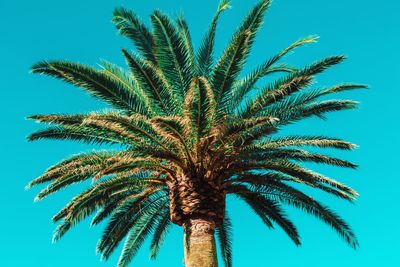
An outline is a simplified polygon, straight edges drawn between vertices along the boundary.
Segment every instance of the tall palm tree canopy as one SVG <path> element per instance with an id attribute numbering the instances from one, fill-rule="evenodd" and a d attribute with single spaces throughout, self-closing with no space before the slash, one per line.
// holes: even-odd
<path id="1" fill-rule="evenodd" d="M 59 223 L 53 238 L 58 241 L 70 228 L 93 214 L 92 224 L 96 225 L 108 218 L 108 223 L 96 249 L 107 260 L 121 241 L 126 240 L 117 266 L 127 266 L 147 237 L 151 238 L 151 257 L 155 258 L 171 225 L 184 225 L 189 219 L 206 217 L 214 222 L 222 255 L 226 266 L 232 265 L 230 233 L 231 225 L 225 206 L 226 195 L 232 194 L 247 203 L 250 209 L 260 217 L 267 227 L 280 226 L 296 245 L 300 244 L 299 232 L 283 210 L 283 205 L 291 205 L 317 217 L 329 225 L 353 248 L 359 244 L 347 223 L 331 210 L 297 188 L 297 183 L 319 189 L 342 199 L 353 201 L 358 194 L 346 185 L 304 167 L 301 163 L 312 162 L 356 169 L 356 164 L 320 153 L 307 151 L 306 147 L 331 148 L 350 151 L 356 145 L 340 139 L 323 136 L 278 135 L 285 126 L 310 117 L 324 118 L 328 112 L 357 108 L 357 101 L 330 99 L 326 97 L 347 90 L 365 88 L 364 85 L 346 83 L 327 88 L 312 86 L 316 75 L 343 61 L 343 56 L 330 56 L 304 67 L 292 67 L 280 62 L 286 55 L 298 47 L 317 41 L 315 36 L 303 38 L 293 43 L 246 74 L 242 72 L 270 1 L 260 1 L 242 21 L 222 54 L 218 56 L 213 52 L 218 19 L 229 7 L 229 0 L 222 0 L 201 43 L 198 51 L 194 51 L 187 23 L 184 17 L 171 18 L 159 11 L 151 14 L 151 30 L 131 11 L 121 8 L 115 9 L 113 21 L 120 34 L 131 39 L 137 51 L 121 50 L 127 65 L 125 69 L 108 62 L 102 62 L 101 69 L 66 61 L 42 61 L 32 67 L 32 73 L 46 74 L 74 85 L 113 106 L 109 110 L 84 114 L 64 115 L 56 114 L 31 116 L 30 119 L 49 124 L 48 128 L 35 132 L 28 137 L 30 141 L 43 139 L 74 140 L 92 144 L 118 145 L 105 150 L 88 152 L 72 156 L 51 167 L 41 176 L 32 181 L 27 187 L 43 184 L 48 184 L 35 198 L 40 200 L 70 185 L 91 179 L 93 183 L 90 188 L 75 197 L 52 218 Z M 260 79 L 272 75 L 279 78 L 265 84 Z"/>

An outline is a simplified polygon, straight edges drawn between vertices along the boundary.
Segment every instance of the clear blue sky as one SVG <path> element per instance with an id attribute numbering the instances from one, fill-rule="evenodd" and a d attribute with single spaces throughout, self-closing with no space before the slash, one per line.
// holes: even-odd
<path id="1" fill-rule="evenodd" d="M 360 196 L 354 205 L 320 194 L 316 196 L 337 211 L 351 224 L 358 236 L 361 246 L 358 250 L 352 250 L 329 228 L 315 219 L 294 210 L 289 210 L 302 235 L 303 246 L 298 248 L 279 230 L 267 230 L 256 216 L 247 212 L 245 205 L 233 200 L 229 204 L 234 226 L 234 265 L 238 267 L 253 266 L 306 266 L 310 267 L 355 266 L 400 266 L 400 239 L 398 189 L 400 185 L 398 170 L 399 158 L 399 104 L 400 92 L 398 83 L 400 55 L 399 51 L 400 35 L 400 2 L 396 0 L 341 0 L 331 1 L 309 0 L 275 0 L 267 15 L 265 24 L 257 39 L 247 70 L 298 38 L 312 34 L 321 35 L 319 42 L 298 50 L 287 58 L 287 62 L 300 65 L 308 63 L 321 57 L 336 54 L 346 54 L 349 60 L 319 77 L 319 85 L 330 85 L 336 82 L 356 82 L 370 85 L 370 90 L 347 93 L 343 96 L 361 101 L 359 110 L 330 115 L 327 122 L 315 120 L 305 122 L 290 128 L 290 132 L 328 135 L 345 138 L 360 145 L 360 149 L 340 155 L 361 165 L 358 171 L 316 166 L 317 170 L 347 183 L 359 191 Z M 27 115 L 40 113 L 74 113 L 102 109 L 103 105 L 89 97 L 80 90 L 47 77 L 29 74 L 29 67 L 40 59 L 66 59 L 94 65 L 102 58 L 123 65 L 120 48 L 130 46 L 129 42 L 117 35 L 110 21 L 113 8 L 120 5 L 134 9 L 145 21 L 153 9 L 157 8 L 172 14 L 183 12 L 187 18 L 197 45 L 209 23 L 218 2 L 214 0 L 191 1 L 185 0 L 111 1 L 83 0 L 55 1 L 45 0 L 14 0 L 0 2 L 0 45 L 1 109 L 2 119 L 0 135 L 1 159 L 0 214 L 0 267 L 12 267 L 115 266 L 118 252 L 107 262 L 101 262 L 94 249 L 102 227 L 90 229 L 87 221 L 72 230 L 57 245 L 50 242 L 55 225 L 49 220 L 74 194 L 83 189 L 79 185 L 38 203 L 32 203 L 37 189 L 24 192 L 24 186 L 51 165 L 71 154 L 92 148 L 69 142 L 46 142 L 28 143 L 24 138 L 40 126 L 24 119 Z M 182 232 L 176 226 L 169 236 L 157 261 L 149 261 L 147 243 L 133 262 L 132 266 L 182 266 Z M 217 50 L 220 52 L 239 21 L 256 1 L 232 0 L 233 8 L 222 16 L 217 38 Z"/>

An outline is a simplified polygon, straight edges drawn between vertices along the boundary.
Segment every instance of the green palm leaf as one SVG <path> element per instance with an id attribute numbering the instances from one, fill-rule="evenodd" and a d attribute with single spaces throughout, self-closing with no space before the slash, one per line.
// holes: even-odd
<path id="1" fill-rule="evenodd" d="M 132 40 L 135 45 L 142 53 L 145 58 L 151 62 L 156 63 L 156 59 L 153 51 L 154 43 L 153 36 L 149 30 L 132 11 L 124 9 L 125 8 L 121 7 L 114 10 L 114 14 L 113 21 L 120 34 L 127 37 Z"/>
<path id="2" fill-rule="evenodd" d="M 278 72 L 294 72 L 295 69 L 288 67 L 284 65 L 275 65 L 278 61 L 290 52 L 296 48 L 308 43 L 312 43 L 316 41 L 317 37 L 315 36 L 311 36 L 309 37 L 303 38 L 295 42 L 283 50 L 279 53 L 268 60 L 258 67 L 253 71 L 243 78 L 235 83 L 234 88 L 232 93 L 231 104 L 230 106 L 233 108 L 237 107 L 240 103 L 245 95 L 252 89 L 258 80 L 270 74 Z"/>
<path id="3" fill-rule="evenodd" d="M 226 267 L 232 267 L 232 247 L 231 249 L 232 243 L 231 238 L 232 232 L 231 234 L 232 228 L 231 221 L 226 212 L 225 213 L 224 220 L 221 226 L 216 229 L 216 233 L 218 237 L 221 253 Z"/>
<path id="4" fill-rule="evenodd" d="M 296 228 L 293 223 L 289 220 L 283 212 L 278 202 L 269 199 L 260 194 L 255 194 L 244 187 L 236 192 L 234 193 L 244 199 L 257 213 L 266 224 L 267 222 L 267 226 L 272 227 L 271 221 L 272 221 L 279 225 L 288 235 L 296 245 L 300 245 L 300 240 L 299 235 Z"/>
<path id="5" fill-rule="evenodd" d="M 143 216 L 140 217 L 133 226 L 129 233 L 124 245 L 124 247 L 118 262 L 118 267 L 126 267 L 131 261 L 145 240 L 145 239 L 153 230 L 155 224 L 162 219 L 162 215 L 161 211 L 165 208 L 166 204 L 162 205 L 159 205 L 159 207 L 152 207 L 148 214 L 143 213 Z"/>
<path id="6" fill-rule="evenodd" d="M 158 69 L 157 67 L 146 61 L 137 56 L 129 54 L 124 48 L 122 51 L 125 58 L 135 79 L 139 85 L 146 94 L 151 101 L 155 107 L 155 114 L 165 113 L 166 114 L 170 114 L 171 111 L 178 110 L 172 114 L 179 113 L 179 98 L 166 80 L 162 73 Z"/>
<path id="7" fill-rule="evenodd" d="M 213 54 L 217 24 L 219 18 L 222 12 L 230 7 L 230 0 L 221 0 L 216 13 L 213 18 L 210 26 L 206 34 L 203 38 L 202 42 L 197 55 L 197 66 L 198 70 L 197 72 L 199 76 L 203 76 L 208 78 L 210 73 L 213 62 Z"/>
<path id="8" fill-rule="evenodd" d="M 171 222 L 168 208 L 165 208 L 162 214 L 160 215 L 161 219 L 156 222 L 154 229 L 154 234 L 151 242 L 150 251 L 150 258 L 154 260 L 157 256 L 166 236 L 169 230 L 172 225 Z"/>
<path id="9" fill-rule="evenodd" d="M 65 81 L 76 86 L 81 87 L 86 90 L 92 95 L 105 101 L 115 107 L 123 110 L 129 113 L 137 113 L 147 115 L 148 111 L 144 109 L 141 103 L 143 101 L 140 97 L 141 94 L 125 86 L 111 76 L 99 70 L 90 67 L 75 63 L 60 61 L 54 61 L 48 62 L 44 61 L 33 65 L 31 69 L 33 73 L 45 74 Z"/>
<path id="10" fill-rule="evenodd" d="M 186 49 L 186 40 L 179 33 L 172 21 L 165 15 L 158 11 L 155 11 L 151 17 L 156 45 L 156 56 L 158 64 L 163 72 L 166 76 L 169 83 L 173 85 L 176 89 L 180 91 L 180 96 L 183 97 L 185 91 L 190 82 L 191 64 L 190 53 Z"/>

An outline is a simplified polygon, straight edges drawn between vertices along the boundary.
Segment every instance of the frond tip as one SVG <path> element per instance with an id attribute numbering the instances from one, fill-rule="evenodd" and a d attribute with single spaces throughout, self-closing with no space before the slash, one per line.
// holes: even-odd
<path id="1" fill-rule="evenodd" d="M 232 1 L 230 0 L 221 0 L 221 1 L 218 7 L 218 11 L 221 11 L 231 8 L 230 2 Z"/>

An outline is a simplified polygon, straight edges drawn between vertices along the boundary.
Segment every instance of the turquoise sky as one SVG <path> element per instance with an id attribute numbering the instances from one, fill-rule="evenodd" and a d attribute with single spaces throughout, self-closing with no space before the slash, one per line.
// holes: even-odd
<path id="1" fill-rule="evenodd" d="M 275 0 L 267 15 L 265 24 L 258 37 L 247 66 L 248 70 L 296 39 L 315 33 L 321 37 L 318 43 L 297 50 L 285 60 L 296 65 L 307 64 L 321 57 L 336 54 L 344 54 L 349 57 L 345 63 L 319 76 L 318 85 L 326 86 L 341 82 L 354 82 L 368 84 L 371 89 L 343 94 L 343 96 L 361 101 L 359 110 L 328 115 L 328 121 L 311 120 L 291 127 L 288 131 L 298 134 L 306 133 L 345 138 L 360 145 L 356 151 L 336 154 L 358 163 L 361 167 L 357 171 L 315 166 L 317 170 L 349 184 L 359 191 L 360 196 L 355 205 L 319 194 L 313 194 L 337 211 L 351 224 L 358 236 L 361 246 L 358 250 L 351 249 L 330 229 L 316 219 L 290 208 L 289 213 L 297 224 L 302 237 L 303 246 L 298 248 L 279 229 L 267 230 L 256 216 L 250 213 L 244 204 L 234 200 L 228 204 L 234 224 L 234 266 L 324 267 L 341 266 L 400 266 L 400 239 L 398 188 L 400 188 L 399 166 L 399 106 L 400 92 L 397 80 L 400 76 L 399 62 L 400 24 L 400 0 L 341 0 L 331 1 L 309 0 Z M 89 222 L 85 221 L 70 232 L 57 244 L 51 244 L 51 236 L 55 226 L 50 219 L 73 195 L 83 189 L 84 185 L 71 188 L 38 203 L 33 203 L 33 199 L 39 188 L 24 192 L 24 186 L 51 165 L 71 154 L 93 148 L 69 142 L 44 142 L 28 143 L 24 137 L 41 126 L 23 118 L 29 115 L 40 113 L 74 113 L 102 109 L 103 104 L 94 100 L 78 89 L 47 77 L 29 74 L 29 66 L 42 59 L 65 59 L 96 65 L 102 58 L 123 65 L 120 47 L 131 48 L 128 41 L 117 35 L 110 21 L 113 8 L 121 5 L 133 9 L 148 22 L 148 16 L 152 10 L 157 8 L 172 14 L 184 13 L 190 25 L 194 42 L 198 45 L 218 4 L 216 0 L 132 0 L 128 1 L 82 0 L 57 1 L 43 0 L 1 0 L 0 5 L 0 45 L 1 109 L 2 119 L 0 135 L 1 159 L 0 214 L 0 267 L 14 267 L 115 266 L 119 255 L 115 254 L 108 262 L 101 262 L 94 249 L 102 227 L 89 229 Z M 169 236 L 157 261 L 149 261 L 147 242 L 131 266 L 182 266 L 182 231 L 176 226 Z M 240 20 L 256 1 L 232 0 L 233 8 L 222 16 L 217 38 L 217 51 L 221 51 Z"/>

